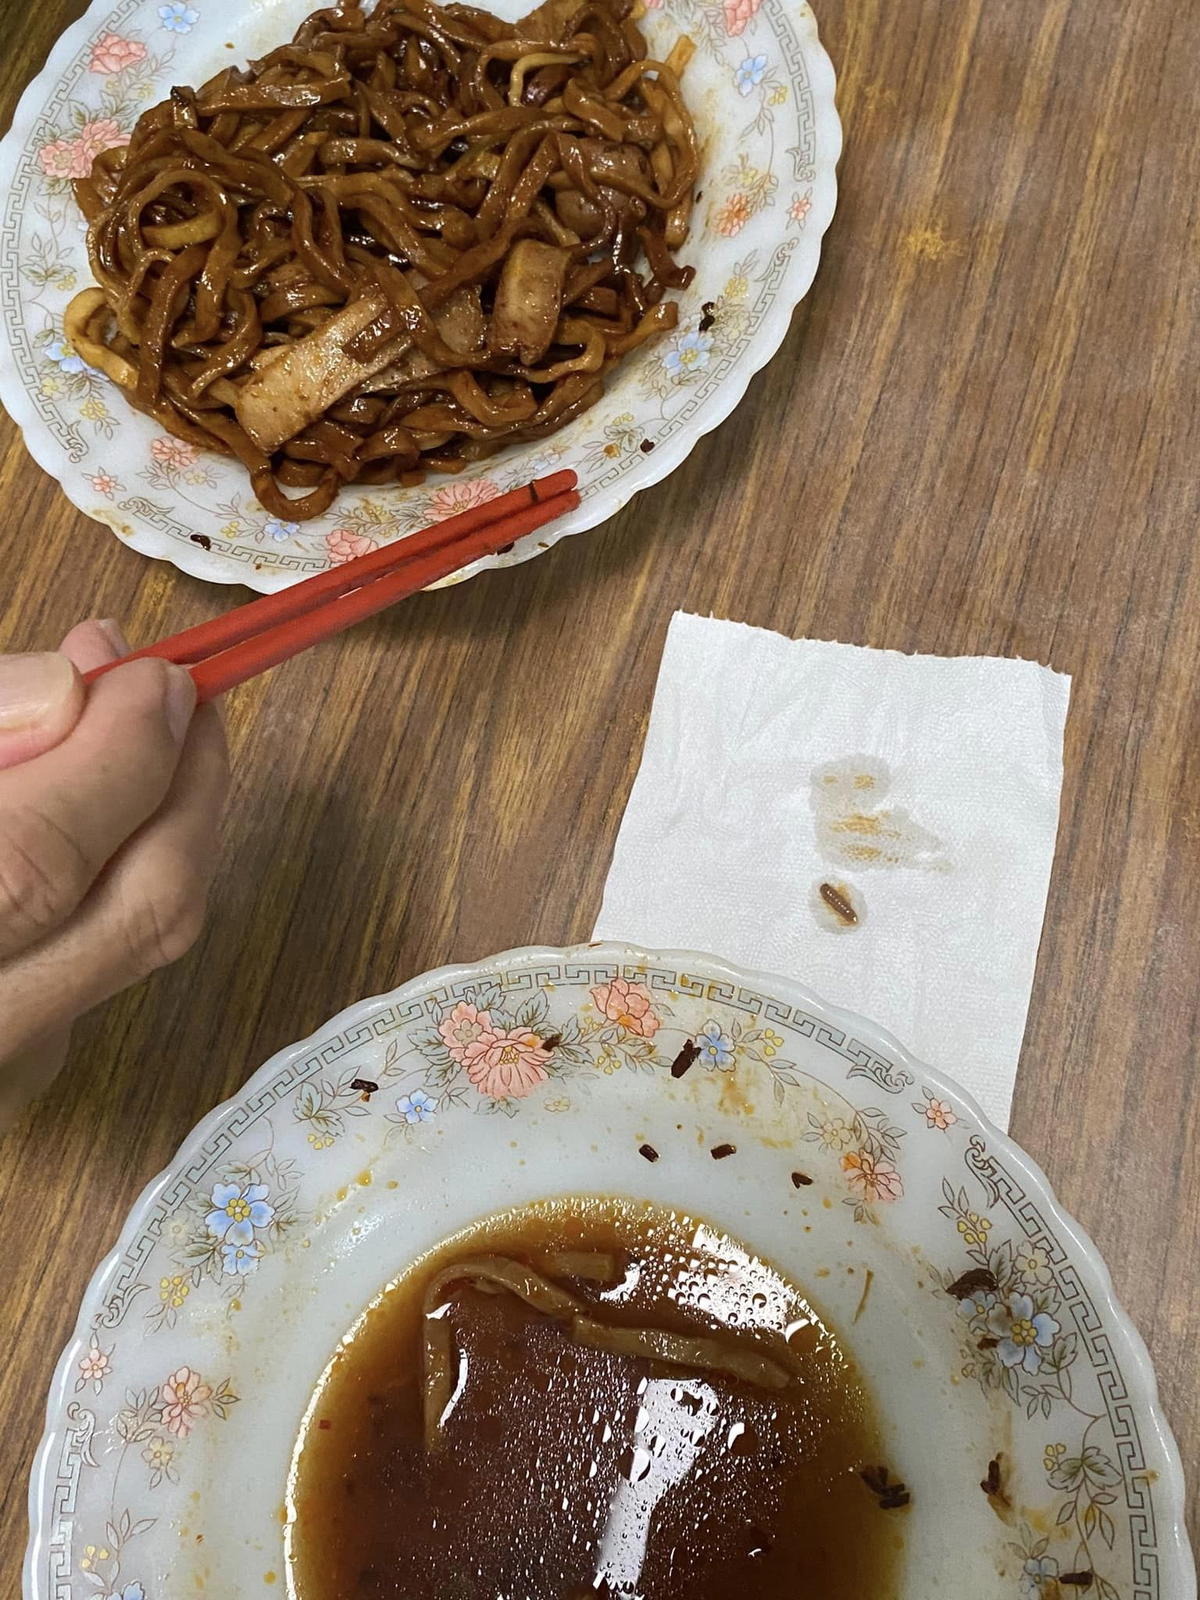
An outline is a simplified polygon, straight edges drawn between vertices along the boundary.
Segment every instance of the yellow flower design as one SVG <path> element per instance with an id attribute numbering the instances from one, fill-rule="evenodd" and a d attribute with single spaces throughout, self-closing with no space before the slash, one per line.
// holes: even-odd
<path id="1" fill-rule="evenodd" d="M 1047 1473 L 1054 1472 L 1066 1450 L 1065 1443 L 1057 1442 L 1044 1446 L 1043 1464 Z"/>
<path id="2" fill-rule="evenodd" d="M 969 1212 L 957 1220 L 957 1228 L 965 1243 L 969 1246 L 980 1248 L 984 1247 L 992 1225 L 989 1219 L 973 1212 Z"/>
<path id="3" fill-rule="evenodd" d="M 109 412 L 103 400 L 89 396 L 82 404 L 80 409 L 82 418 L 91 421 L 100 421 L 109 418 Z"/>
<path id="4" fill-rule="evenodd" d="M 853 1131 L 844 1118 L 834 1117 L 822 1122 L 818 1130 L 820 1143 L 826 1149 L 835 1152 L 845 1150 L 853 1142 L 854 1136 Z"/>
<path id="5" fill-rule="evenodd" d="M 786 85 L 782 84 L 778 84 L 771 90 L 768 100 L 768 104 L 774 106 L 782 105 L 788 99 L 788 90 Z"/>
<path id="6" fill-rule="evenodd" d="M 190 1292 L 190 1283 L 184 1275 L 176 1274 L 160 1278 L 160 1301 L 165 1305 L 175 1308 L 181 1307 Z"/>
<path id="7" fill-rule="evenodd" d="M 151 1439 L 142 1453 L 143 1459 L 154 1472 L 165 1473 L 172 1463 L 175 1453 L 175 1447 L 172 1441 L 164 1437 L 158 1436 Z"/>

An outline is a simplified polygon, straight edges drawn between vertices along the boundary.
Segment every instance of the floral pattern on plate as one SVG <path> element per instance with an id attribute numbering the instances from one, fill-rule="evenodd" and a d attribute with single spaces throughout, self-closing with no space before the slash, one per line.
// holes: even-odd
<path id="1" fill-rule="evenodd" d="M 833 212 L 840 130 L 833 102 L 833 74 L 803 0 L 671 0 L 647 10 L 646 26 L 652 47 L 664 49 L 683 31 L 697 43 L 686 86 L 707 151 L 686 258 L 697 267 L 696 280 L 682 298 L 679 330 L 631 356 L 597 405 L 551 440 L 503 452 L 477 480 L 412 489 L 362 487 L 346 491 L 326 514 L 302 525 L 267 516 L 234 463 L 169 439 L 64 345 L 62 316 L 70 297 L 90 280 L 84 232 L 70 188 L 99 150 L 126 142 L 137 115 L 179 82 L 200 82 L 229 59 L 260 54 L 270 41 L 281 42 L 312 8 L 311 0 L 285 0 L 265 14 L 257 4 L 237 9 L 151 0 L 99 0 L 60 42 L 42 74 L 26 92 L 0 154 L 4 212 L 0 235 L 0 328 L 12 358 L 0 368 L 0 397 L 22 427 L 30 450 L 80 508 L 138 548 L 202 577 L 269 590 L 344 561 L 490 495 L 562 466 L 575 467 L 583 481 L 583 505 L 571 516 L 483 564 L 510 564 L 610 516 L 638 490 L 660 480 L 734 407 L 754 372 L 773 354 L 816 270 L 822 234 Z"/>
<path id="2" fill-rule="evenodd" d="M 432 974 L 387 997 L 364 1002 L 262 1068 L 233 1100 L 210 1115 L 143 1198 L 87 1294 L 76 1336 L 59 1367 L 33 1487 L 34 1531 L 26 1577 L 28 1600 L 66 1600 L 82 1594 L 164 1600 L 181 1558 L 177 1528 L 201 1530 L 213 1555 L 230 1536 L 221 1451 L 259 1448 L 274 1427 L 278 1453 L 246 1476 L 246 1518 L 269 1543 L 294 1428 L 325 1355 L 303 1322 L 291 1358 L 277 1358 L 288 1294 L 310 1308 L 312 1273 L 341 1272 L 358 1251 L 386 1250 L 364 1283 L 395 1270 L 407 1219 L 433 1204 L 438 1172 L 483 1184 L 472 1214 L 498 1205 L 506 1156 L 528 1130 L 538 1150 L 569 1150 L 570 1183 L 593 1161 L 618 1193 L 691 1180 L 703 1195 L 779 1193 L 805 1234 L 821 1230 L 856 1272 L 866 1259 L 909 1279 L 904 1316 L 924 1323 L 945 1355 L 944 1393 L 994 1419 L 998 1444 L 961 1491 L 997 1545 L 995 1600 L 1057 1600 L 1074 1591 L 1112 1600 L 1184 1600 L 1193 1592 L 1181 1533 L 1182 1484 L 1143 1350 L 1116 1306 L 1097 1257 L 1057 1209 L 1039 1173 L 950 1085 L 908 1059 L 888 1037 L 781 980 L 735 973 L 703 956 L 668 957 L 603 946 L 566 952 L 518 951 L 475 968 Z M 895 1311 L 878 1298 L 873 1312 L 881 1351 L 896 1345 Z M 871 1293 L 872 1272 L 845 1303 L 842 1327 L 856 1327 Z M 269 1386 L 292 1382 L 281 1423 L 264 1409 Z M 900 1461 L 920 1510 L 922 1471 Z M 375 1289 L 348 1295 L 347 1322 Z M 300 1350 L 318 1365 L 293 1374 Z M 959 1538 L 967 1510 L 949 1518 Z"/>

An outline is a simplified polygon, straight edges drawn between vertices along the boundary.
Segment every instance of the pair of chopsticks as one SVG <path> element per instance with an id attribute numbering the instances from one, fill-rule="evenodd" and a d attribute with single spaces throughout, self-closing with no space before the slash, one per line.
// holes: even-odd
<path id="1" fill-rule="evenodd" d="M 574 471 L 561 471 L 491 500 L 278 593 L 259 598 L 225 614 L 86 673 L 87 683 L 129 660 L 153 656 L 188 667 L 196 684 L 198 704 L 213 698 L 489 554 L 493 554 L 580 504 Z"/>

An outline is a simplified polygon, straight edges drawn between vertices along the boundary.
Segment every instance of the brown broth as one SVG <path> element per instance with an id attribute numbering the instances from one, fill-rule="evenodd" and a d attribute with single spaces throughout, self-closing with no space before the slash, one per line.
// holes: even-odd
<path id="1" fill-rule="evenodd" d="M 703 1222 L 649 1205 L 605 1199 L 552 1201 L 490 1218 L 444 1243 L 381 1294 L 343 1341 L 315 1394 L 298 1446 L 290 1491 L 289 1549 L 297 1600 L 706 1600 L 888 1600 L 896 1589 L 903 1511 L 884 1510 L 859 1475 L 884 1461 L 876 1417 L 851 1360 L 799 1291 L 743 1246 Z M 437 1295 L 453 1356 L 454 1387 L 427 1448 L 423 1405 L 424 1297 L 432 1278 L 452 1263 L 487 1255 L 516 1259 L 583 1303 L 585 1315 L 610 1327 L 714 1339 L 787 1386 L 577 1343 L 569 1324 L 513 1294 L 457 1280 Z M 593 1252 L 606 1259 L 554 1260 L 564 1252 Z"/>

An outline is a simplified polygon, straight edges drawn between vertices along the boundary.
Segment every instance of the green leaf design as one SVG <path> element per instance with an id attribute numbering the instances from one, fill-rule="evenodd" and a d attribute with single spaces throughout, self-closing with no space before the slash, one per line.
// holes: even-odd
<path id="1" fill-rule="evenodd" d="M 587 1065 L 590 1060 L 590 1053 L 583 1045 L 563 1043 L 557 1046 L 553 1053 L 552 1060 L 547 1069 L 561 1076 L 561 1069 L 565 1066 L 579 1067 Z"/>
<path id="2" fill-rule="evenodd" d="M 503 992 L 495 982 L 487 982 L 466 987 L 462 992 L 462 999 L 475 1006 L 478 1010 L 491 1012 L 503 1008 L 504 1000 Z"/>
<path id="3" fill-rule="evenodd" d="M 1014 1250 L 1011 1241 L 1005 1240 L 987 1252 L 988 1269 L 993 1273 L 1002 1292 L 1006 1294 L 1011 1290 L 1016 1276 Z"/>
<path id="4" fill-rule="evenodd" d="M 230 1408 L 239 1402 L 240 1398 L 232 1389 L 230 1381 L 227 1377 L 220 1384 L 211 1397 L 210 1404 L 215 1415 L 222 1420 L 227 1419 Z"/>
<path id="5" fill-rule="evenodd" d="M 411 1042 L 418 1050 L 429 1059 L 451 1061 L 452 1058 L 440 1033 L 435 1030 L 429 1030 L 413 1034 Z"/>
<path id="6" fill-rule="evenodd" d="M 1071 1365 L 1077 1357 L 1078 1339 L 1074 1333 L 1067 1333 L 1056 1338 L 1044 1362 L 1047 1369 L 1054 1372 L 1060 1372 Z"/>
<path id="7" fill-rule="evenodd" d="M 548 1015 L 548 1005 L 545 995 L 538 993 L 523 1001 L 514 1014 L 514 1025 L 519 1028 L 528 1028 L 531 1032 L 540 1030 Z"/>

